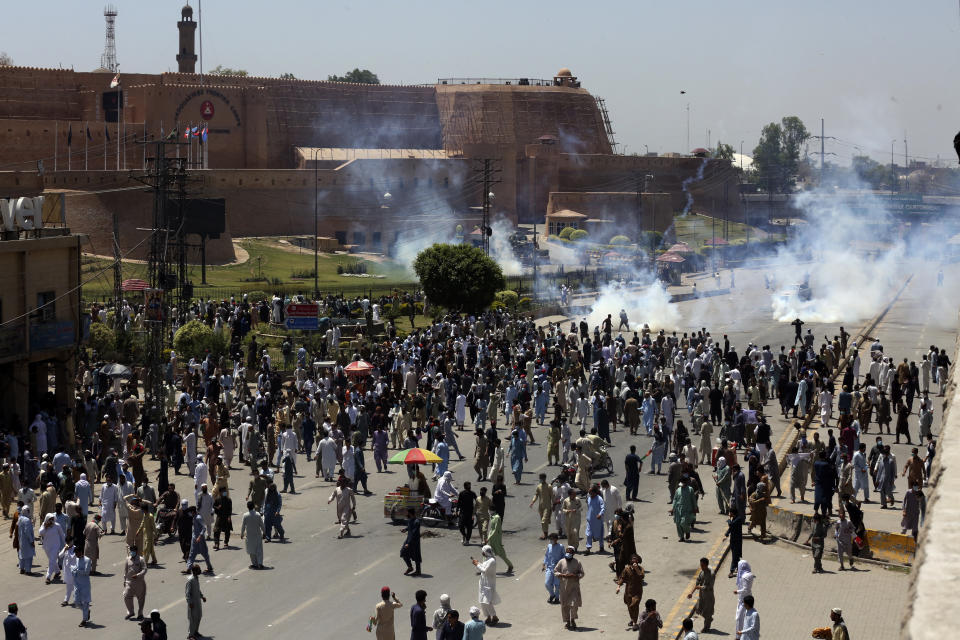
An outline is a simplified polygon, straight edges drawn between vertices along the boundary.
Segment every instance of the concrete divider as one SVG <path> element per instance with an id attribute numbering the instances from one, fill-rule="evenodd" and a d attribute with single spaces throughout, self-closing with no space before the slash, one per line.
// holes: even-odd
<path id="1" fill-rule="evenodd" d="M 796 542 L 800 535 L 801 530 L 804 524 L 804 515 L 799 513 L 773 506 L 769 506 L 767 510 L 767 530 L 775 536 Z"/>
<path id="2" fill-rule="evenodd" d="M 880 561 L 903 565 L 912 564 L 916 550 L 916 544 L 911 536 L 882 531 L 867 529 L 866 544 L 862 557 Z M 813 516 L 774 506 L 769 506 L 767 512 L 767 528 L 769 533 L 792 542 L 805 544 L 813 525 Z M 833 538 L 833 528 L 828 533 L 828 547 L 832 549 L 829 543 Z"/>

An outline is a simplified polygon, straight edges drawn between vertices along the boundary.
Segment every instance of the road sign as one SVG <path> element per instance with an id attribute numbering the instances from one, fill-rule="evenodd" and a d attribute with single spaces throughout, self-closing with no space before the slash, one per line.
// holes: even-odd
<path id="1" fill-rule="evenodd" d="M 314 331 L 318 330 L 319 326 L 318 318 L 319 308 L 318 304 L 304 303 L 291 303 L 286 305 L 285 310 L 285 327 L 289 330 L 307 330 Z"/>
<path id="2" fill-rule="evenodd" d="M 307 303 L 291 303 L 286 305 L 285 312 L 288 317 L 310 317 L 317 318 L 319 311 L 319 307 L 317 304 Z"/>
<path id="3" fill-rule="evenodd" d="M 289 330 L 305 330 L 314 331 L 318 330 L 319 326 L 318 318 L 314 317 L 287 316 L 285 320 L 285 328 Z"/>

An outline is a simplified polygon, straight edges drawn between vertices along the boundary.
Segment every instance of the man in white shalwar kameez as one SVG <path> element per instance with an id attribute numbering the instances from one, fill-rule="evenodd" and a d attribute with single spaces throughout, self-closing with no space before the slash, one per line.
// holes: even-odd
<path id="1" fill-rule="evenodd" d="M 60 576 L 60 569 L 58 565 L 59 553 L 65 545 L 66 541 L 66 535 L 60 524 L 56 522 L 56 517 L 54 513 L 49 513 L 45 516 L 43 525 L 39 529 L 38 534 L 42 541 L 43 547 L 48 559 L 48 565 L 46 573 L 46 585 Z"/>
<path id="2" fill-rule="evenodd" d="M 487 625 L 495 625 L 499 622 L 494 605 L 500 604 L 500 598 L 496 590 L 496 560 L 492 546 L 486 545 L 482 547 L 483 560 L 479 561 L 475 559 L 471 559 L 479 574 L 479 603 Z"/>
<path id="3" fill-rule="evenodd" d="M 263 569 L 263 544 L 264 526 L 263 517 L 257 512 L 253 501 L 247 501 L 248 512 L 243 516 L 240 533 L 241 539 L 246 539 L 245 548 L 251 560 L 250 567 L 256 569 Z"/>

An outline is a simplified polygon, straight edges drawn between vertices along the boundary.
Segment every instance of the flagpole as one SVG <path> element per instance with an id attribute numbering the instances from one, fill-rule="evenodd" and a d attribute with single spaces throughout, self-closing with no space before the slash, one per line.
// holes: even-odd
<path id="1" fill-rule="evenodd" d="M 103 154 L 104 158 L 103 157 L 104 163 L 104 171 L 108 170 L 107 169 L 107 152 L 108 130 L 108 125 L 106 121 L 106 115 L 104 112 L 104 123 L 105 127 L 104 132 L 104 150 Z"/>
<path id="2" fill-rule="evenodd" d="M 55 121 L 55 143 L 54 166 L 54 171 L 57 171 L 58 147 L 58 121 Z M 69 161 L 69 145 L 68 147 L 68 163 Z"/>
<path id="3" fill-rule="evenodd" d="M 85 121 L 84 140 L 85 141 L 84 148 L 85 161 L 84 164 L 84 170 L 87 171 L 88 169 L 88 142 L 90 134 L 89 133 L 89 123 Z"/>
<path id="4" fill-rule="evenodd" d="M 176 154 L 176 159 L 179 160 L 180 156 L 179 140 L 177 140 L 177 144 L 175 144 Z M 175 139 L 180 133 L 180 126 L 178 120 L 175 130 L 176 134 L 175 135 Z"/>

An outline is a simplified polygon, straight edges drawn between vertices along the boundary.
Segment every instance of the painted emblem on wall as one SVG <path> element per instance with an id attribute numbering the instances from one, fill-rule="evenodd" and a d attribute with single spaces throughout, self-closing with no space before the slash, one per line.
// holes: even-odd
<path id="1" fill-rule="evenodd" d="M 211 120 L 214 115 L 214 106 L 212 102 L 206 99 L 201 105 L 200 111 L 203 119 L 208 121 Z"/>

